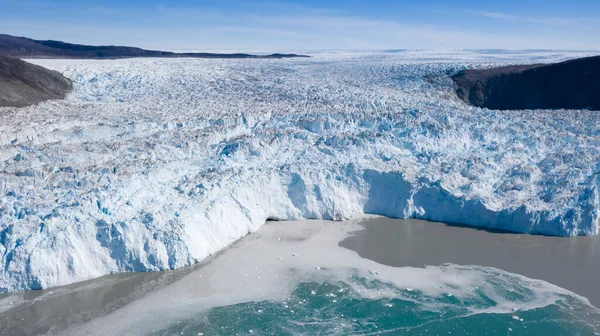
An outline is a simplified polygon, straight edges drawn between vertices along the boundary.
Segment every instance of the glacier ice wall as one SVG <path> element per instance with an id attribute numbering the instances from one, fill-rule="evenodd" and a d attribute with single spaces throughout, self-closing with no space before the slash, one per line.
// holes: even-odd
<path id="1" fill-rule="evenodd" d="M 66 101 L 54 101 L 22 109 L 0 108 L 0 291 L 47 288 L 122 271 L 152 271 L 177 268 L 197 262 L 257 228 L 268 219 L 285 220 L 306 218 L 340 220 L 366 213 L 402 218 L 419 218 L 522 232 L 564 236 L 598 234 L 600 163 L 600 116 L 592 111 L 491 111 L 466 106 L 454 96 L 449 74 L 469 66 L 491 66 L 501 63 L 560 59 L 574 55 L 549 54 L 445 53 L 403 53 L 371 54 L 324 54 L 311 59 L 285 60 L 194 60 L 190 59 L 94 61 L 35 60 L 39 64 L 58 70 L 74 81 L 74 90 Z"/>

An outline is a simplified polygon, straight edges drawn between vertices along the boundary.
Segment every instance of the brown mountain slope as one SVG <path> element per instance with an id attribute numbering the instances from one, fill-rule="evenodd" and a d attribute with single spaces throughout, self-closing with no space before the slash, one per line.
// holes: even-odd
<path id="1" fill-rule="evenodd" d="M 501 110 L 534 109 L 583 109 L 600 110 L 600 55 L 552 64 L 522 65 L 488 69 L 466 70 L 460 72 L 452 77 L 455 84 L 458 96 L 467 103 L 475 106 Z"/>
<path id="2" fill-rule="evenodd" d="M 64 98 L 71 88 L 72 84 L 70 80 L 64 77 L 59 73 L 42 67 L 25 62 L 19 59 L 2 56 L 0 56 L 0 107 L 22 107 L 34 104 L 51 99 L 60 99 Z"/>

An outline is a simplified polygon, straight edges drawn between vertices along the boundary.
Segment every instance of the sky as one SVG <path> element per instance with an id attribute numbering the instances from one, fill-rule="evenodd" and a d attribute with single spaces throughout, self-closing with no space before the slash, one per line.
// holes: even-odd
<path id="1" fill-rule="evenodd" d="M 557 49 L 600 50 L 600 0 L 506 0 L 502 1 L 466 0 L 422 0 L 418 1 L 366 0 L 308 0 L 302 1 L 262 0 L 126 0 L 91 1 L 43 0 L 0 0 L 0 33 L 43 39 L 60 40 L 75 43 L 109 45 L 127 45 L 152 49 L 175 50 L 246 50 L 278 52 L 300 50 L 323 50 L 340 49 L 349 50 L 430 49 Z"/>

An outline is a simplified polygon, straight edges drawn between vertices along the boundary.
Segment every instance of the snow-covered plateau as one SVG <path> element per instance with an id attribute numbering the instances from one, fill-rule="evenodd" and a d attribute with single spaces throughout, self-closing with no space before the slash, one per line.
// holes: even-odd
<path id="1" fill-rule="evenodd" d="M 455 96 L 449 75 L 463 68 L 564 60 L 590 53 L 477 51 L 411 52 L 377 53 L 321 53 L 310 59 L 262 60 L 142 59 L 102 61 L 86 60 L 34 60 L 30 61 L 58 71 L 74 81 L 74 90 L 67 99 L 24 108 L 0 108 L 0 292 L 53 287 L 118 272 L 163 270 L 186 266 L 199 261 L 258 228 L 267 220 L 320 219 L 342 220 L 366 213 L 402 218 L 418 218 L 521 232 L 565 236 L 598 234 L 600 204 L 600 115 L 593 111 L 497 111 L 468 107 Z"/>

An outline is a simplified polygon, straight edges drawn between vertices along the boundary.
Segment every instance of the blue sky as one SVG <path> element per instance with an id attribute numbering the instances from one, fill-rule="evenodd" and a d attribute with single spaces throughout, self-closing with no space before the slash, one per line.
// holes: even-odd
<path id="1" fill-rule="evenodd" d="M 476 48 L 531 49 L 600 49 L 600 0 L 521 0 L 487 1 L 460 0 L 456 1 L 429 0 L 413 1 L 355 0 L 308 1 L 190 0 L 160 1 L 155 0 L 101 1 L 0 0 L 0 33 L 4 33 L 41 39 L 55 39 L 78 43 L 132 45 L 147 48 L 177 50 L 249 50 L 276 51 L 322 49 L 453 49 Z"/>

